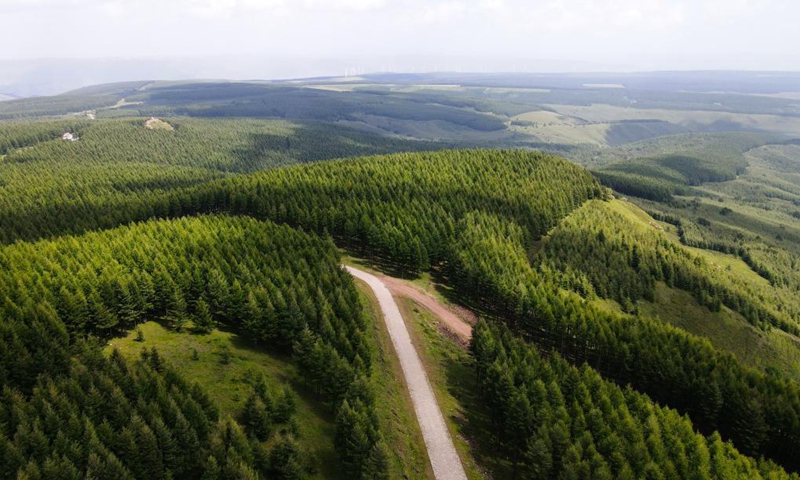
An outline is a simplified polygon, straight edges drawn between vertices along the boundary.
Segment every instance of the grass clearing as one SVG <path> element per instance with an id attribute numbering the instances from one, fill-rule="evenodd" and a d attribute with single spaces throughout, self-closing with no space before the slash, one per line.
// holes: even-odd
<path id="1" fill-rule="evenodd" d="M 167 122 L 157 118 L 151 117 L 150 119 L 146 120 L 144 124 L 145 128 L 153 130 L 157 130 L 174 131 L 174 127 Z"/>
<path id="2" fill-rule="evenodd" d="M 512 117 L 512 120 L 537 123 L 540 127 L 555 125 L 567 125 L 572 126 L 587 123 L 580 119 L 560 114 L 552 111 L 544 110 L 538 110 L 527 112 Z"/>
<path id="3" fill-rule="evenodd" d="M 329 408 L 316 401 L 313 394 L 305 389 L 297 380 L 296 370 L 288 356 L 270 352 L 254 346 L 246 339 L 233 332 L 215 330 L 209 335 L 197 335 L 190 333 L 180 333 L 170 330 L 155 322 L 147 322 L 138 326 L 144 337 L 144 341 L 138 342 L 136 330 L 129 332 L 127 336 L 112 340 L 106 350 L 118 349 L 127 359 L 138 359 L 143 349 L 156 348 L 163 359 L 179 371 L 186 380 L 199 383 L 219 407 L 222 413 L 236 417 L 241 411 L 251 391 L 250 381 L 257 375 L 263 374 L 270 388 L 274 389 L 283 384 L 290 384 L 298 396 L 295 417 L 299 429 L 299 442 L 302 448 L 315 453 L 319 460 L 319 472 L 308 477 L 312 479 L 343 479 L 337 468 L 338 462 L 334 447 L 335 426 L 333 416 Z M 222 362 L 222 352 L 225 347 L 230 349 L 231 359 L 227 365 Z"/>
<path id="4" fill-rule="evenodd" d="M 713 312 L 698 303 L 690 293 L 678 289 L 670 288 L 660 282 L 656 290 L 655 303 L 640 301 L 638 305 L 641 314 L 658 318 L 698 336 L 706 338 L 718 349 L 732 353 L 745 364 L 766 371 L 776 370 L 794 379 L 800 379 L 800 343 L 795 339 L 786 333 L 774 328 L 766 331 L 755 328 L 737 313 L 724 306 L 720 312 Z"/>
<path id="5" fill-rule="evenodd" d="M 523 127 L 527 133 L 536 137 L 542 141 L 549 143 L 578 145 L 585 144 L 590 144 L 601 147 L 608 147 L 607 134 L 610 128 L 610 124 L 594 123 L 596 124 L 578 125 L 557 125 L 538 128 Z"/>

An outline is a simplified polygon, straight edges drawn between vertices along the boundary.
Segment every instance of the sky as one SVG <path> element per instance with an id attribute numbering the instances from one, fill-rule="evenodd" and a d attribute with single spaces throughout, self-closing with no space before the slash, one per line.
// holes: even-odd
<path id="1" fill-rule="evenodd" d="M 288 62 L 343 60 L 325 67 L 342 74 L 345 68 L 379 70 L 461 69 L 466 70 L 653 70 L 692 69 L 800 70 L 800 0 L 787 0 L 0 0 L 0 60 L 54 59 L 247 57 L 280 58 Z"/>

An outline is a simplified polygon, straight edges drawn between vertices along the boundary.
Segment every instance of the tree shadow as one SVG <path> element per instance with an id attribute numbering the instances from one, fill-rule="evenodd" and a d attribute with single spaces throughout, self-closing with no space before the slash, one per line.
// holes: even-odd
<path id="1" fill-rule="evenodd" d="M 490 412 L 486 405 L 482 403 L 474 368 L 471 360 L 467 363 L 451 356 L 447 356 L 443 363 L 448 393 L 458 400 L 462 410 L 451 414 L 451 420 L 457 424 L 465 442 L 469 444 L 472 455 L 478 467 L 488 469 L 489 473 L 486 478 L 510 478 L 511 470 L 509 464 L 503 460 L 502 455 L 492 440 L 493 436 L 491 429 Z"/>

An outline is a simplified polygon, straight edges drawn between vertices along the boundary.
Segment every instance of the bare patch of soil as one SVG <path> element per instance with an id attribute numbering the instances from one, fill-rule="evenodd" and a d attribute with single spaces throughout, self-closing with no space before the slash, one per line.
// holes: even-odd
<path id="1" fill-rule="evenodd" d="M 174 127 L 165 121 L 159 119 L 154 117 L 152 117 L 146 121 L 144 125 L 147 129 L 157 130 L 161 130 L 174 131 Z"/>

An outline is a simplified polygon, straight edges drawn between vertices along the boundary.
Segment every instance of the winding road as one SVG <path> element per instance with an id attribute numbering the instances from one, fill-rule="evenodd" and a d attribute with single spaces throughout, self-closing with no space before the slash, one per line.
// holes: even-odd
<path id="1" fill-rule="evenodd" d="M 465 472 L 450 435 L 442 413 L 438 405 L 433 391 L 422 363 L 414 347 L 399 309 L 391 293 L 382 280 L 373 275 L 346 265 L 347 271 L 354 277 L 363 281 L 371 288 L 377 298 L 408 387 L 414 409 L 424 440 L 435 478 L 439 480 L 467 480 Z"/>

